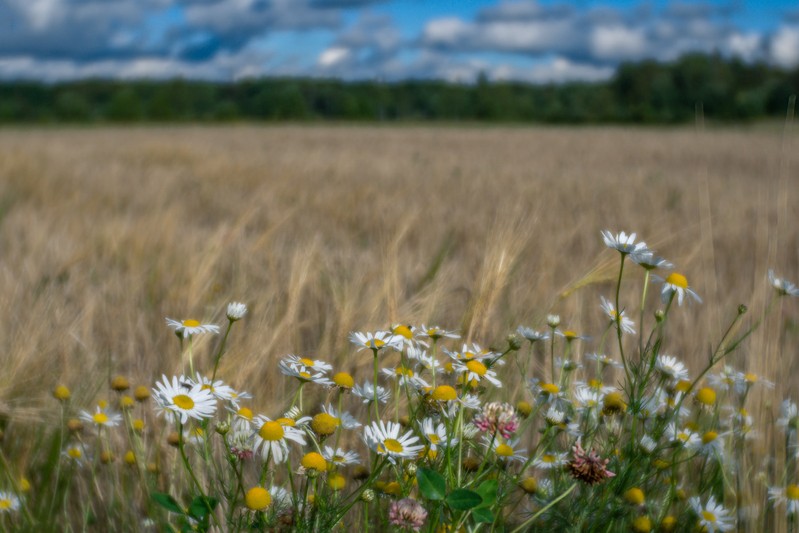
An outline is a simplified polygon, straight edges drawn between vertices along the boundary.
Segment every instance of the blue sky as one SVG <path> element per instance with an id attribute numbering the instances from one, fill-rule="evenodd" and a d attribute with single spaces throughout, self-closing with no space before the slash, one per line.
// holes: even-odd
<path id="1" fill-rule="evenodd" d="M 799 4 L 794 0 L 731 1 L 615 0 L 331 0 L 0 0 L 0 79 L 24 78 L 51 81 L 92 77 L 125 78 L 195 78 L 227 81 L 260 76 L 318 76 L 348 79 L 378 79 L 437 78 L 471 83 L 481 72 L 493 79 L 512 79 L 539 83 L 607 79 L 620 62 L 651 58 L 667 61 L 691 51 L 714 52 L 791 68 L 799 65 Z"/>

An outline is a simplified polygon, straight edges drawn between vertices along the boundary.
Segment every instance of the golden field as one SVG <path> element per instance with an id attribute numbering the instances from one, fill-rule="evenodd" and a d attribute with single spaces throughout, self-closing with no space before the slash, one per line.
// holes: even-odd
<path id="1" fill-rule="evenodd" d="M 275 364 L 285 353 L 312 354 L 365 380 L 372 357 L 356 355 L 346 334 L 402 322 L 434 324 L 457 330 L 482 345 L 498 345 L 520 324 L 544 329 L 546 313 L 559 313 L 564 326 L 595 337 L 577 347 L 583 353 L 595 350 L 606 320 L 599 307 L 599 295 L 612 296 L 619 255 L 603 246 L 600 230 L 633 231 L 674 264 L 705 301 L 673 312 L 674 343 L 665 350 L 700 367 L 742 302 L 750 308 L 744 324 L 755 322 L 769 297 L 768 268 L 792 281 L 799 280 L 799 178 L 797 133 L 784 135 L 780 127 L 729 130 L 586 128 L 243 126 L 239 127 L 155 127 L 124 129 L 5 129 L 0 132 L 0 341 L 0 418 L 56 418 L 50 391 L 59 382 L 69 386 L 83 406 L 106 391 L 107 376 L 124 373 L 135 384 L 151 384 L 156 377 L 181 370 L 180 349 L 164 318 L 193 318 L 223 324 L 227 302 L 246 301 L 250 312 L 233 334 L 219 375 L 263 404 L 286 389 Z M 799 301 L 786 300 L 733 358 L 734 366 L 764 375 L 778 384 L 769 401 L 778 404 L 793 384 L 799 347 Z M 640 272 L 628 268 L 621 299 L 638 323 Z M 202 368 L 209 368 L 209 337 L 204 337 L 194 354 Z"/>

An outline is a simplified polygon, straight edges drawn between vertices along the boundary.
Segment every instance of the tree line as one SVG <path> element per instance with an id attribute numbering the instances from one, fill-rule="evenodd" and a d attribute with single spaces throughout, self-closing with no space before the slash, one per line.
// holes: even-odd
<path id="1" fill-rule="evenodd" d="M 432 80 L 387 82 L 305 78 L 259 78 L 224 83 L 181 79 L 124 81 L 92 79 L 51 84 L 28 81 L 8 81 L 0 83 L 0 123 L 211 122 L 236 121 L 458 121 L 576 123 L 681 123 L 693 120 L 696 106 L 701 102 L 705 116 L 718 121 L 747 121 L 785 116 L 788 99 L 799 91 L 799 68 L 783 69 L 763 63 L 749 63 L 716 55 L 688 54 L 672 62 L 645 61 L 621 64 L 609 81 L 535 85 L 526 83 L 489 81 L 484 75 L 471 85 Z"/>

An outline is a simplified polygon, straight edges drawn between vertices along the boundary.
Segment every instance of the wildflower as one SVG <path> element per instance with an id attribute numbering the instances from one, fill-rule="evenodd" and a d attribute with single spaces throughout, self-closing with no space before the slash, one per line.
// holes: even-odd
<path id="1" fill-rule="evenodd" d="M 327 406 L 322 406 L 323 412 L 337 420 L 339 425 L 345 429 L 356 429 L 362 425 L 356 418 L 349 413 L 344 411 L 339 411 L 332 406 L 332 404 L 328 404 Z"/>
<path id="2" fill-rule="evenodd" d="M 651 439 L 653 438 L 646 434 L 641 438 L 640 445 L 643 451 L 649 454 L 653 453 L 657 446 L 656 440 Z"/>
<path id="3" fill-rule="evenodd" d="M 528 450 L 524 449 L 518 449 L 519 439 L 514 439 L 503 442 L 499 439 L 491 439 L 487 436 L 484 436 L 485 444 L 491 444 L 491 447 L 498 459 L 506 461 L 511 461 L 526 462 L 528 458 L 523 455 Z"/>
<path id="4" fill-rule="evenodd" d="M 548 383 L 534 378 L 529 381 L 532 391 L 539 399 L 548 403 L 557 399 L 562 399 L 564 395 L 559 386 L 553 383 Z"/>
<path id="5" fill-rule="evenodd" d="M 729 511 L 721 505 L 716 503 L 715 499 L 712 495 L 708 500 L 705 506 L 702 505 L 699 497 L 691 497 L 688 503 L 699 518 L 699 526 L 705 529 L 709 533 L 723 532 L 733 529 L 734 525 L 734 520 Z"/>
<path id="6" fill-rule="evenodd" d="M 589 336 L 581 335 L 577 334 L 574 330 L 566 330 L 561 332 L 560 330 L 556 330 L 555 333 L 557 335 L 564 338 L 567 342 L 571 342 L 575 340 L 589 340 L 590 338 Z"/>
<path id="7" fill-rule="evenodd" d="M 418 501 L 410 498 L 406 498 L 392 502 L 389 511 L 389 522 L 393 525 L 402 528 L 411 529 L 418 532 L 424 524 L 428 513 Z"/>
<path id="8" fill-rule="evenodd" d="M 242 319 L 246 315 L 247 311 L 247 307 L 244 303 L 236 302 L 232 302 L 228 304 L 226 311 L 226 316 L 230 322 L 234 322 Z"/>
<path id="9" fill-rule="evenodd" d="M 678 305 L 682 305 L 686 293 L 697 302 L 702 304 L 702 301 L 698 294 L 689 287 L 687 279 L 684 275 L 674 272 L 663 279 L 656 276 L 654 278 L 664 283 L 661 292 L 661 298 L 663 303 L 667 303 L 676 295 Z"/>
<path id="10" fill-rule="evenodd" d="M 71 391 L 67 387 L 63 385 L 59 385 L 53 389 L 53 394 L 54 398 L 60 401 L 65 402 L 70 399 L 71 395 Z"/>
<path id="11" fill-rule="evenodd" d="M 390 397 L 390 392 L 378 385 L 376 391 L 374 386 L 371 382 L 367 381 L 362 385 L 356 385 L 353 389 L 353 394 L 363 399 L 363 403 L 378 401 L 385 404 Z"/>
<path id="12" fill-rule="evenodd" d="M 554 329 L 558 327 L 560 323 L 560 319 L 559 315 L 552 314 L 548 314 L 547 317 L 547 323 L 550 328 Z"/>
<path id="13" fill-rule="evenodd" d="M 716 391 L 709 387 L 703 387 L 696 392 L 695 398 L 697 402 L 706 406 L 713 406 L 716 401 Z"/>
<path id="14" fill-rule="evenodd" d="M 549 339 L 549 335 L 545 332 L 539 332 L 530 328 L 525 327 L 520 325 L 517 329 L 518 334 L 528 340 L 531 344 L 540 341 L 545 341 Z"/>
<path id="15" fill-rule="evenodd" d="M 306 357 L 301 357 L 292 354 L 288 354 L 281 360 L 290 365 L 302 366 L 309 370 L 321 373 L 329 372 L 332 371 L 332 365 L 326 362 L 320 360 L 316 360 Z"/>
<path id="16" fill-rule="evenodd" d="M 520 486 L 525 493 L 530 494 L 535 494 L 538 488 L 538 483 L 535 477 L 530 476 L 525 478 L 520 482 Z"/>
<path id="17" fill-rule="evenodd" d="M 427 385 L 425 381 L 415 375 L 413 370 L 402 365 L 400 365 L 393 369 L 387 368 L 382 369 L 382 373 L 389 378 L 396 378 L 401 386 L 410 385 L 418 389 Z"/>
<path id="18" fill-rule="evenodd" d="M 605 395 L 603 399 L 603 414 L 608 415 L 622 413 L 626 410 L 627 406 L 623 399 L 622 393 L 618 391 L 614 391 Z"/>
<path id="19" fill-rule="evenodd" d="M 795 484 L 790 484 L 784 487 L 769 487 L 768 492 L 769 500 L 773 502 L 774 506 L 780 506 L 786 503 L 786 515 L 794 515 L 799 513 L 799 486 Z"/>
<path id="20" fill-rule="evenodd" d="M 357 332 L 350 333 L 350 341 L 357 346 L 360 346 L 359 351 L 366 349 L 370 349 L 376 352 L 387 348 L 391 348 L 398 351 L 402 349 L 404 337 L 383 331 L 379 331 L 374 333 L 369 332 L 365 333 Z"/>
<path id="21" fill-rule="evenodd" d="M 565 427 L 566 417 L 565 413 L 564 413 L 552 405 L 548 410 L 544 416 L 545 420 L 548 425 L 552 426 L 561 427 Z"/>
<path id="22" fill-rule="evenodd" d="M 645 501 L 645 497 L 644 493 L 640 488 L 636 487 L 632 487 L 623 494 L 624 500 L 633 505 L 643 505 Z"/>
<path id="23" fill-rule="evenodd" d="M 427 337 L 435 341 L 444 338 L 458 339 L 461 336 L 451 331 L 445 330 L 437 326 L 430 326 L 422 325 L 419 331 L 420 336 Z"/>
<path id="24" fill-rule="evenodd" d="M 498 433 L 505 439 L 510 439 L 519 427 L 519 421 L 515 413 L 513 406 L 507 403 L 493 402 L 487 404 L 483 407 L 482 412 L 476 415 L 473 422 L 475 426 L 484 432 L 492 434 Z"/>
<path id="25" fill-rule="evenodd" d="M 242 427 L 236 428 L 234 427 L 233 432 L 228 434 L 227 441 L 230 447 L 231 453 L 237 457 L 241 461 L 252 459 L 255 452 L 254 448 L 255 440 L 251 429 Z"/>
<path id="26" fill-rule="evenodd" d="M 431 394 L 431 398 L 436 401 L 440 401 L 445 402 L 453 401 L 457 399 L 457 393 L 454 388 L 448 385 L 439 385 L 433 390 Z"/>
<path id="27" fill-rule="evenodd" d="M 62 453 L 61 455 L 79 465 L 83 463 L 84 457 L 84 453 L 82 449 L 79 445 L 74 445 L 67 447 Z"/>
<path id="28" fill-rule="evenodd" d="M 502 387 L 502 383 L 497 379 L 497 375 L 495 371 L 491 370 L 482 362 L 476 359 L 470 359 L 465 362 L 457 361 L 453 363 L 453 369 L 464 376 L 464 380 L 468 383 L 474 381 L 480 382 L 484 379 L 490 382 L 497 387 Z"/>
<path id="29" fill-rule="evenodd" d="M 356 452 L 345 451 L 338 447 L 335 451 L 331 447 L 325 446 L 322 454 L 328 462 L 338 466 L 347 466 L 359 463 L 359 456 Z"/>
<path id="30" fill-rule="evenodd" d="M 184 339 L 195 335 L 207 333 L 214 334 L 218 334 L 220 329 L 219 326 L 212 324 L 203 324 L 197 320 L 193 319 L 187 319 L 182 321 L 178 321 L 170 318 L 166 318 L 167 326 L 171 327 L 175 332 L 176 335 Z"/>
<path id="31" fill-rule="evenodd" d="M 329 487 L 334 491 L 339 491 L 345 488 L 346 484 L 346 479 L 343 475 L 333 472 L 328 475 L 327 482 Z"/>
<path id="32" fill-rule="evenodd" d="M 701 435 L 701 445 L 699 442 L 695 442 L 692 447 L 696 451 L 704 455 L 721 458 L 723 454 L 723 441 L 720 437 L 724 436 L 724 434 L 720 434 L 716 431 L 710 429 Z"/>
<path id="33" fill-rule="evenodd" d="M 595 361 L 600 364 L 604 368 L 610 366 L 610 367 L 621 368 L 624 366 L 610 357 L 604 354 L 591 353 L 586 356 L 586 357 L 591 360 Z"/>
<path id="34" fill-rule="evenodd" d="M 150 389 L 144 385 L 136 387 L 134 390 L 134 396 L 135 400 L 141 403 L 149 399 L 151 394 L 150 393 Z"/>
<path id="35" fill-rule="evenodd" d="M 274 421 L 260 414 L 256 422 L 258 429 L 254 435 L 255 440 L 254 449 L 256 451 L 260 450 L 263 457 L 266 458 L 271 457 L 277 463 L 282 463 L 288 458 L 288 448 L 286 440 L 291 440 L 301 445 L 305 445 L 306 442 L 301 431 L 293 427 L 289 424 L 284 424 L 279 421 Z"/>
<path id="36" fill-rule="evenodd" d="M 516 405 L 516 410 L 521 417 L 526 419 L 528 417 L 532 414 L 532 408 L 531 404 L 525 401 L 519 401 Z"/>
<path id="37" fill-rule="evenodd" d="M 632 529 L 635 533 L 650 533 L 652 526 L 651 521 L 648 516 L 642 515 L 634 519 L 631 525 Z"/>
<path id="38" fill-rule="evenodd" d="M 665 355 L 658 355 L 655 365 L 656 370 L 664 377 L 675 382 L 688 379 L 689 375 L 688 371 L 684 364 L 672 356 L 663 354 Z"/>
<path id="39" fill-rule="evenodd" d="M 601 459 L 593 449 L 588 453 L 583 449 L 578 439 L 573 448 L 574 457 L 568 464 L 568 470 L 573 477 L 590 485 L 603 482 L 606 478 L 615 477 L 615 474 L 607 469 L 608 459 Z"/>
<path id="40" fill-rule="evenodd" d="M 533 467 L 546 470 L 562 467 L 567 464 L 566 453 L 549 452 L 543 454 L 537 458 L 532 463 Z"/>
<path id="41" fill-rule="evenodd" d="M 576 387 L 574 391 L 574 401 L 577 411 L 581 412 L 599 407 L 602 404 L 603 396 L 601 392 L 593 390 L 588 387 L 580 386 L 582 387 Z"/>
<path id="42" fill-rule="evenodd" d="M 776 425 L 786 428 L 786 431 L 793 433 L 797 432 L 797 427 L 799 427 L 799 409 L 795 403 L 787 399 L 782 402 L 780 410 L 780 416 L 776 421 Z"/>
<path id="43" fill-rule="evenodd" d="M 672 422 L 667 428 L 666 433 L 671 441 L 680 444 L 680 445 L 694 449 L 698 447 L 701 440 L 700 436 L 689 428 L 679 428 Z"/>
<path id="44" fill-rule="evenodd" d="M 363 437 L 368 447 L 380 455 L 385 455 L 394 465 L 397 459 L 410 459 L 416 457 L 420 451 L 425 447 L 421 445 L 413 445 L 420 439 L 413 435 L 413 431 L 409 431 L 400 437 L 399 435 L 401 428 L 399 424 L 391 422 L 385 423 L 382 421 L 377 421 L 365 427 Z"/>
<path id="45" fill-rule="evenodd" d="M 310 452 L 305 454 L 301 460 L 301 466 L 307 470 L 305 471 L 313 471 L 317 473 L 325 472 L 327 469 L 327 462 L 323 456 L 316 452 Z"/>
<path id="46" fill-rule="evenodd" d="M 444 446 L 453 445 L 457 443 L 459 439 L 455 438 L 449 439 L 444 424 L 440 422 L 436 425 L 434 420 L 430 418 L 425 418 L 421 423 L 422 434 L 430 444 L 431 449 L 436 450 L 439 445 Z"/>
<path id="47" fill-rule="evenodd" d="M 623 231 L 615 235 L 606 229 L 601 232 L 604 242 L 607 247 L 617 250 L 624 256 L 629 255 L 640 255 L 650 252 L 647 248 L 644 242 L 635 243 L 636 233 L 628 235 Z"/>
<path id="48" fill-rule="evenodd" d="M 109 410 L 97 406 L 94 414 L 85 411 L 81 411 L 80 416 L 81 419 L 86 422 L 95 424 L 98 428 L 107 427 L 114 427 L 122 422 L 122 416 L 119 414 Z"/>
<path id="49" fill-rule="evenodd" d="M 344 372 L 339 372 L 334 375 L 332 379 L 335 386 L 343 390 L 348 391 L 353 388 L 354 384 L 354 380 L 352 376 L 348 373 Z"/>
<path id="50" fill-rule="evenodd" d="M 196 381 L 189 377 L 181 377 L 181 384 L 190 388 L 192 388 L 199 385 L 202 390 L 207 390 L 217 399 L 224 401 L 229 401 L 233 398 L 235 391 L 229 386 L 224 384 L 223 380 L 219 380 L 212 382 L 209 378 L 202 376 L 198 371 L 196 374 Z"/>
<path id="51" fill-rule="evenodd" d="M 738 372 L 733 376 L 735 389 L 738 394 L 743 394 L 756 384 L 760 384 L 767 388 L 774 388 L 774 383 L 770 381 L 763 379 L 755 373 L 747 372 L 748 373 Z"/>
<path id="52" fill-rule="evenodd" d="M 156 388 L 153 389 L 159 413 L 164 413 L 171 420 L 178 419 L 183 425 L 191 418 L 201 420 L 212 417 L 216 410 L 216 400 L 209 390 L 202 389 L 201 384 L 193 384 L 189 389 L 189 384 L 185 378 L 173 377 L 171 383 L 164 374 L 161 382 L 156 382 Z"/>
<path id="53" fill-rule="evenodd" d="M 114 391 L 121 392 L 127 390 L 130 386 L 129 381 L 123 376 L 119 375 L 114 377 L 111 381 L 110 386 Z"/>
<path id="54" fill-rule="evenodd" d="M 245 496 L 245 505 L 250 509 L 254 511 L 264 511 L 269 507 L 272 501 L 271 495 L 265 488 L 256 486 L 248 490 Z"/>
<path id="55" fill-rule="evenodd" d="M 0 513 L 7 513 L 14 512 L 18 510 L 20 506 L 20 501 L 18 497 L 12 493 L 0 491 Z"/>
<path id="56" fill-rule="evenodd" d="M 634 262 L 638 264 L 647 270 L 653 270 L 657 268 L 665 269 L 669 269 L 673 268 L 673 264 L 660 256 L 655 255 L 652 250 L 646 252 L 632 255 L 631 258 Z"/>
<path id="57" fill-rule="evenodd" d="M 321 385 L 331 385 L 333 384 L 322 371 L 317 371 L 311 373 L 310 369 L 300 364 L 288 362 L 285 358 L 279 361 L 278 366 L 282 374 L 291 377 L 295 378 L 302 382 L 312 382 Z"/>
<path id="58" fill-rule="evenodd" d="M 769 282 L 779 295 L 786 296 L 799 297 L 799 287 L 792 283 L 784 279 L 778 278 L 775 276 L 773 270 L 769 270 L 768 275 Z"/>
<path id="59" fill-rule="evenodd" d="M 614 323 L 618 321 L 623 332 L 630 334 L 634 334 L 636 333 L 634 321 L 625 316 L 625 311 L 618 312 L 615 308 L 614 304 L 603 296 L 600 296 L 601 300 L 601 306 L 612 322 Z"/>

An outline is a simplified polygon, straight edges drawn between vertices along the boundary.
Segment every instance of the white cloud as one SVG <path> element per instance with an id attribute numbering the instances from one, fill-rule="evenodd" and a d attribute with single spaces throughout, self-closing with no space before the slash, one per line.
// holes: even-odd
<path id="1" fill-rule="evenodd" d="M 771 58 L 775 63 L 784 67 L 792 67 L 799 64 L 799 26 L 785 26 L 780 28 L 773 37 L 771 41 L 769 50 Z"/>
<path id="2" fill-rule="evenodd" d="M 597 58 L 605 60 L 621 60 L 637 58 L 647 53 L 648 44 L 647 39 L 642 29 L 625 27 L 621 25 L 614 25 L 610 26 L 599 26 L 593 29 L 590 40 L 590 45 L 593 53 Z"/>
<path id="3" fill-rule="evenodd" d="M 332 47 L 323 51 L 318 58 L 317 63 L 321 68 L 329 68 L 334 67 L 344 62 L 349 59 L 351 54 L 350 49 L 342 47 Z"/>

